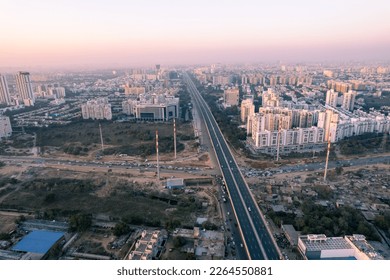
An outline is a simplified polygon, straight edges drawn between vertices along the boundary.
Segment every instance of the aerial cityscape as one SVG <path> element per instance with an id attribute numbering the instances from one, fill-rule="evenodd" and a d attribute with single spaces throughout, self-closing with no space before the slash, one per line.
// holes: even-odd
<path id="1" fill-rule="evenodd" d="M 198 1 L 192 4 L 181 1 L 74 1 L 6 1 L 0 12 L 0 25 L 10 27 L 1 32 L 0 59 L 0 260 L 390 260 L 390 37 L 389 4 L 385 1 L 350 1 L 334 4 L 305 1 L 274 1 L 260 5 L 259 1 Z"/>

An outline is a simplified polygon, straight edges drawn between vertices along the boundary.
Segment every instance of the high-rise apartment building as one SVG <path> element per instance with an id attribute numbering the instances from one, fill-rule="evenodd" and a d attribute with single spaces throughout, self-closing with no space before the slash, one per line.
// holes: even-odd
<path id="1" fill-rule="evenodd" d="M 330 140 L 332 143 L 337 141 L 337 127 L 339 119 L 339 115 L 328 108 L 327 110 L 319 113 L 318 122 L 318 127 L 323 128 L 325 133 L 324 137 L 324 141 L 328 141 L 328 140 L 330 136 Z"/>
<path id="2" fill-rule="evenodd" d="M 49 90 L 49 94 L 53 96 L 58 99 L 66 97 L 65 96 L 65 88 L 63 87 L 57 87 L 53 88 L 50 88 Z"/>
<path id="3" fill-rule="evenodd" d="M 239 104 L 239 89 L 237 88 L 232 88 L 228 89 L 225 89 L 224 92 L 224 103 L 225 107 L 236 106 L 240 105 Z"/>
<path id="4" fill-rule="evenodd" d="M 271 89 L 267 89 L 269 90 L 265 92 L 263 92 L 262 97 L 262 107 L 278 107 L 280 103 L 280 96 Z"/>
<path id="5" fill-rule="evenodd" d="M 332 106 L 332 107 L 336 107 L 337 105 L 338 92 L 336 92 L 332 89 L 331 89 L 327 91 L 326 96 L 326 104 Z"/>
<path id="6" fill-rule="evenodd" d="M 7 81 L 5 77 L 6 76 L 4 76 L 0 74 L 0 104 L 4 104 L 9 105 L 11 104 L 11 100 L 8 87 Z"/>
<path id="7" fill-rule="evenodd" d="M 87 103 L 81 105 L 82 115 L 83 119 L 104 119 L 111 120 L 112 118 L 111 104 L 108 103 L 108 99 L 106 98 L 98 98 L 94 100 L 87 101 Z"/>
<path id="8" fill-rule="evenodd" d="M 327 80 L 327 85 L 329 89 L 334 89 L 335 91 L 344 93 L 349 91 L 352 87 L 353 86 L 349 83 L 347 83 L 340 81 L 329 80 L 328 82 Z"/>
<path id="9" fill-rule="evenodd" d="M 342 108 L 349 111 L 353 111 L 356 95 L 357 93 L 354 91 L 350 90 L 347 92 L 343 93 L 343 99 Z"/>
<path id="10" fill-rule="evenodd" d="M 255 106 L 253 103 L 253 99 L 246 99 L 242 101 L 241 106 L 241 121 L 244 123 L 246 123 L 248 118 L 248 116 L 253 115 L 255 112 Z"/>
<path id="11" fill-rule="evenodd" d="M 23 102 L 25 106 L 34 106 L 35 99 L 30 79 L 30 73 L 28 72 L 18 72 L 16 76 L 16 84 L 19 95 Z"/>

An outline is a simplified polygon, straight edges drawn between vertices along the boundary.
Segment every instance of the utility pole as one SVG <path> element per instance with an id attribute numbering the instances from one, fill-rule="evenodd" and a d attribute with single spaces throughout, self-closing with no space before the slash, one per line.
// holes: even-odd
<path id="1" fill-rule="evenodd" d="M 330 129 L 332 121 L 333 115 L 333 111 L 330 111 L 330 114 L 327 129 L 328 140 L 327 151 L 326 161 L 324 175 L 324 181 L 326 181 L 328 165 L 330 151 L 331 139 L 331 133 Z"/>
<path id="2" fill-rule="evenodd" d="M 157 178 L 158 182 L 160 181 L 160 177 L 159 162 L 159 155 L 158 140 L 158 130 L 156 130 L 156 150 L 157 166 Z"/>
<path id="3" fill-rule="evenodd" d="M 328 141 L 327 150 L 326 162 L 325 166 L 324 177 L 324 181 L 326 182 L 327 173 L 328 165 L 330 150 L 331 140 L 330 142 L 331 138 L 331 133 L 329 133 Z"/>
<path id="4" fill-rule="evenodd" d="M 176 161 L 177 157 L 177 153 L 176 140 L 176 124 L 175 117 L 173 121 L 174 137 L 174 158 Z"/>
<path id="5" fill-rule="evenodd" d="M 101 125 L 99 122 L 100 137 L 101 141 L 101 149 L 103 155 L 104 150 L 103 137 Z"/>
<path id="6" fill-rule="evenodd" d="M 280 140 L 281 128 L 281 119 L 279 116 L 279 124 L 277 136 L 277 154 L 276 161 L 279 161 L 280 144 Z"/>

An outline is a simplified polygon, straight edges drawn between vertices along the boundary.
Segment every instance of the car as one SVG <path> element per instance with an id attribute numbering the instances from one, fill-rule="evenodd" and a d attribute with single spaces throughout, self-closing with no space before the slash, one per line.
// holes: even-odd
<path id="1" fill-rule="evenodd" d="M 251 208 L 249 207 L 248 206 L 248 211 L 251 212 Z"/>

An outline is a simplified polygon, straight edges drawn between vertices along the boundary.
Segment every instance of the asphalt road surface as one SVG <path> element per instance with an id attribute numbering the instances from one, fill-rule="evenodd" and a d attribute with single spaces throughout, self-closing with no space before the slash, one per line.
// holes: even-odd
<path id="1" fill-rule="evenodd" d="M 236 218 L 239 231 L 242 237 L 244 247 L 247 253 L 249 259 L 264 260 L 275 260 L 280 259 L 281 254 L 261 212 L 251 193 L 227 144 L 207 104 L 203 99 L 189 76 L 185 72 L 184 77 L 188 89 L 198 109 L 204 120 L 213 146 L 216 154 L 223 177 L 228 191 L 234 214 Z"/>

